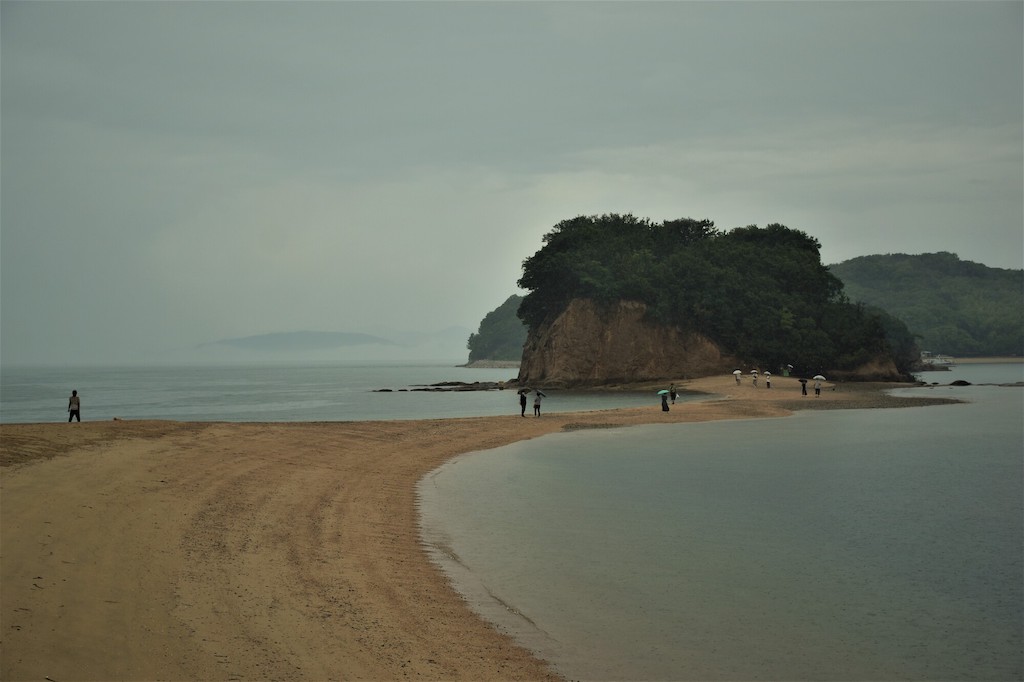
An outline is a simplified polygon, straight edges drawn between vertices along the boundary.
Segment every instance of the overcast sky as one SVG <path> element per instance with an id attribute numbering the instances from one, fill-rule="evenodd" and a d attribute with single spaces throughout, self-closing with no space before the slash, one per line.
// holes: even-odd
<path id="1" fill-rule="evenodd" d="M 1024 2 L 421 2 L 4 2 L 0 3 L 1 94 L 0 359 L 4 364 L 110 362 L 160 357 L 204 342 L 270 332 L 476 329 L 482 317 L 517 290 L 522 261 L 542 247 L 541 237 L 561 220 L 583 214 L 628 213 L 653 219 L 710 218 L 720 229 L 779 222 L 818 238 L 826 264 L 875 253 L 949 251 L 994 267 L 1021 268 L 1024 251 L 1024 65 Z"/>

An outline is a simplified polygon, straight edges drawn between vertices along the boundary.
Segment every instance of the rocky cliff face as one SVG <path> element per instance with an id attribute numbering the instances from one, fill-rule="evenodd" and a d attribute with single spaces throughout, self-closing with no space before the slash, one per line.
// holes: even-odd
<path id="1" fill-rule="evenodd" d="M 525 344 L 518 380 L 520 385 L 540 385 L 552 387 L 581 387 L 677 380 L 730 372 L 746 364 L 723 352 L 716 344 L 701 335 L 651 323 L 645 319 L 646 305 L 636 302 L 621 302 L 604 311 L 590 300 L 575 299 L 553 323 L 538 330 L 531 330 Z M 851 371 L 827 371 L 830 380 L 874 381 L 907 381 L 912 379 L 900 374 L 891 357 L 880 356 Z"/>
<path id="2" fill-rule="evenodd" d="M 620 302 L 605 312 L 591 301 L 577 299 L 548 327 L 531 331 L 526 341 L 519 376 L 520 385 L 539 384 L 546 386 L 577 387 L 691 378 L 722 372 L 729 373 L 737 366 L 735 358 L 723 354 L 715 344 L 700 335 L 650 323 L 644 319 L 647 306 L 636 302 Z"/>
<path id="3" fill-rule="evenodd" d="M 893 359 L 885 356 L 879 356 L 851 371 L 829 371 L 829 379 L 848 381 L 868 381 L 897 382 L 912 381 L 914 377 L 901 375 Z"/>

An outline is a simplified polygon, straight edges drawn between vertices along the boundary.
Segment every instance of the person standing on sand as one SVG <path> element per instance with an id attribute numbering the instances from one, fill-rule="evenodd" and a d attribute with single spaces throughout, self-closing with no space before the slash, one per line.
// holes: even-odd
<path id="1" fill-rule="evenodd" d="M 526 393 L 520 391 L 519 396 L 519 401 L 521 409 L 521 416 L 525 418 L 525 412 L 527 405 L 527 400 Z"/>
<path id="2" fill-rule="evenodd" d="M 543 396 L 542 392 L 537 391 L 535 397 L 533 404 L 534 414 L 538 417 L 540 416 L 541 402 Z"/>
<path id="3" fill-rule="evenodd" d="M 73 390 L 69 399 L 68 410 L 69 413 L 68 424 L 74 419 L 80 422 L 80 398 L 78 397 L 77 390 Z"/>
<path id="4" fill-rule="evenodd" d="M 677 393 L 674 383 L 671 383 L 669 390 L 669 395 L 671 399 L 671 403 L 675 405 Z"/>
<path id="5" fill-rule="evenodd" d="M 820 380 L 816 380 L 814 385 L 815 395 L 816 397 L 820 397 L 820 393 L 822 384 Z"/>
<path id="6" fill-rule="evenodd" d="M 661 396 L 661 403 L 662 411 L 669 411 L 668 398 L 668 394 L 664 393 Z"/>

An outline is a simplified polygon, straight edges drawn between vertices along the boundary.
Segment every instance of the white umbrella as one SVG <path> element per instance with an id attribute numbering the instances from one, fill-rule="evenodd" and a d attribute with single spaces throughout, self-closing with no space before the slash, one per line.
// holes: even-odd
<path id="1" fill-rule="evenodd" d="M 819 374 L 813 377 L 814 380 L 825 381 L 826 379 L 825 377 Z"/>
<path id="2" fill-rule="evenodd" d="M 771 376 L 771 372 L 769 371 L 765 371 L 764 374 L 766 376 Z"/>
<path id="3" fill-rule="evenodd" d="M 738 369 L 733 372 L 734 375 L 738 375 L 742 374 L 742 371 Z"/>
<path id="4" fill-rule="evenodd" d="M 750 373 L 755 375 L 758 374 L 758 370 L 754 369 L 752 369 Z"/>

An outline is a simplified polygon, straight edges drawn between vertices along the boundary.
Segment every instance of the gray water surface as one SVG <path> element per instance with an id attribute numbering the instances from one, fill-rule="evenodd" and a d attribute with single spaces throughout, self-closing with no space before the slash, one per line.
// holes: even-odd
<path id="1" fill-rule="evenodd" d="M 574 679 L 717 680 L 1016 680 L 1022 677 L 1022 556 L 1024 405 L 1022 388 L 971 387 L 954 391 L 966 404 L 899 409 L 804 412 L 789 418 L 638 427 L 555 435 L 458 458 L 421 482 L 424 538 L 474 606 Z"/>
<path id="2" fill-rule="evenodd" d="M 468 368 L 433 364 L 380 366 L 300 365 L 243 365 L 188 367 L 94 367 L 0 368 L 0 423 L 67 421 L 68 396 L 76 389 L 82 398 L 82 420 L 139 419 L 251 422 L 334 421 L 449 418 L 473 416 L 518 415 L 520 410 L 515 389 L 455 392 L 424 392 L 415 389 L 450 380 L 465 383 L 507 381 L 516 377 L 516 369 Z M 648 405 L 656 408 L 659 400 L 656 394 L 579 392 L 548 390 L 542 408 L 544 413 L 595 410 Z M 683 399 L 693 399 L 695 394 L 684 394 Z"/>

